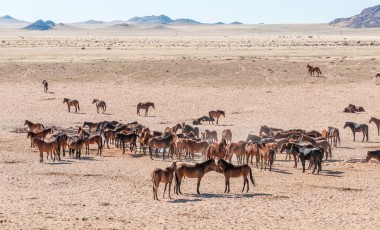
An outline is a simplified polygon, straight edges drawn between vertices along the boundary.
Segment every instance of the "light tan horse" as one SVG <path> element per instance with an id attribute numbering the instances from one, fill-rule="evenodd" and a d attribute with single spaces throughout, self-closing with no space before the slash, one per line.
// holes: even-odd
<path id="1" fill-rule="evenodd" d="M 205 131 L 201 133 L 202 135 L 202 139 L 205 140 L 211 140 L 217 142 L 218 142 L 217 133 L 215 130 L 211 131 L 207 129 Z"/>
<path id="2" fill-rule="evenodd" d="M 41 124 L 39 123 L 33 123 L 27 120 L 25 120 L 24 126 L 27 125 L 29 130 L 29 131 L 33 131 L 38 132 L 46 128 Z"/>
<path id="3" fill-rule="evenodd" d="M 75 107 L 75 113 L 77 113 L 78 109 L 80 112 L 79 102 L 77 100 L 73 100 L 66 98 L 64 98 L 63 103 L 67 103 L 68 111 L 69 113 L 70 111 L 70 107 L 73 106 Z"/>
<path id="4" fill-rule="evenodd" d="M 176 186 L 175 188 L 176 194 L 182 194 L 180 187 L 181 187 L 181 183 L 184 177 L 191 178 L 196 178 L 198 179 L 197 186 L 197 193 L 200 194 L 199 189 L 201 180 L 205 174 L 211 171 L 215 171 L 217 168 L 217 166 L 213 158 L 202 163 L 198 163 L 194 165 L 184 164 L 181 165 L 176 167 L 175 174 Z"/>
<path id="5" fill-rule="evenodd" d="M 44 92 L 47 93 L 48 91 L 48 81 L 47 80 L 43 80 L 42 85 L 43 83 L 44 88 Z"/>
<path id="6" fill-rule="evenodd" d="M 218 159 L 218 166 L 221 170 L 223 173 L 225 177 L 225 189 L 224 193 L 229 193 L 230 191 L 230 177 L 234 178 L 241 177 L 242 175 L 244 182 L 242 192 L 244 192 L 245 185 L 247 184 L 247 187 L 246 192 L 250 191 L 249 190 L 249 185 L 248 174 L 250 177 L 251 183 L 255 186 L 255 182 L 252 174 L 252 170 L 248 165 L 244 164 L 245 165 L 236 166 L 227 162 L 222 159 Z"/>
<path id="7" fill-rule="evenodd" d="M 151 106 L 154 110 L 155 108 L 155 107 L 154 103 L 151 102 L 141 103 L 142 102 L 138 103 L 137 108 L 137 115 L 140 115 L 140 109 L 145 109 L 145 116 L 148 116 L 148 111 Z"/>
<path id="8" fill-rule="evenodd" d="M 268 164 L 269 166 L 269 171 L 271 171 L 274 159 L 275 151 L 272 149 L 268 147 L 264 147 L 260 148 L 260 150 L 261 166 L 261 170 L 263 169 L 263 165 L 265 166 L 264 170 L 266 170 Z"/>
<path id="9" fill-rule="evenodd" d="M 32 146 L 33 138 L 38 138 L 44 140 L 45 140 L 46 136 L 50 133 L 51 133 L 51 128 L 47 128 L 49 129 L 45 129 L 42 131 L 37 133 L 33 132 L 28 132 L 26 137 L 31 139 L 31 147 L 34 147 Z"/>
<path id="10" fill-rule="evenodd" d="M 242 142 L 236 143 L 232 142 L 227 148 L 228 160 L 230 164 L 232 159 L 232 158 L 235 153 L 238 164 L 242 164 L 243 163 L 243 159 L 245 154 L 245 147 L 247 143 L 248 142 Z"/>
<path id="11" fill-rule="evenodd" d="M 192 158 L 192 161 L 194 161 L 194 154 L 195 152 L 199 152 L 203 154 L 202 155 L 204 158 L 206 155 L 206 151 L 209 146 L 209 144 L 205 141 L 197 141 L 190 139 L 184 139 L 182 143 L 184 149 L 188 150 Z M 181 161 L 181 155 L 180 153 L 179 158 Z"/>
<path id="12" fill-rule="evenodd" d="M 53 162 L 54 160 L 55 162 L 55 158 L 57 155 L 58 161 L 62 160 L 60 158 L 60 153 L 59 149 L 60 149 L 59 145 L 59 141 L 45 142 L 45 141 L 38 138 L 33 138 L 32 141 L 34 146 L 35 146 L 38 148 L 40 156 L 40 161 L 42 164 L 43 160 L 43 152 L 46 152 L 48 157 L 49 152 L 53 152 L 54 154 Z"/>
<path id="13" fill-rule="evenodd" d="M 374 122 L 376 126 L 378 131 L 378 135 L 380 135 L 380 119 L 374 118 L 376 117 L 371 117 L 369 121 L 369 123 Z"/>
<path id="14" fill-rule="evenodd" d="M 93 104 L 95 104 L 97 109 L 97 113 L 99 113 L 100 108 L 101 109 L 103 110 L 103 114 L 106 110 L 106 103 L 103 101 L 96 99 L 94 99 L 92 103 Z"/>
<path id="15" fill-rule="evenodd" d="M 230 129 L 226 129 L 222 131 L 222 139 L 225 139 L 227 143 L 231 143 L 232 139 L 232 133 Z"/>
<path id="16" fill-rule="evenodd" d="M 166 168 L 167 169 L 160 169 L 158 168 L 152 171 L 151 175 L 153 186 L 153 192 L 154 200 L 159 200 L 157 195 L 158 189 L 160 182 L 166 183 L 165 184 L 164 192 L 163 194 L 163 198 L 165 197 L 165 193 L 167 188 L 168 183 L 169 184 L 169 188 L 168 192 L 169 194 L 169 198 L 172 199 L 170 193 L 171 189 L 171 185 L 174 177 L 174 173 L 176 169 L 176 162 L 173 162 L 171 166 Z"/>
<path id="17" fill-rule="evenodd" d="M 256 165 L 257 169 L 260 161 L 260 150 L 258 144 L 255 144 L 248 142 L 245 148 L 245 161 L 248 166 L 249 158 L 251 158 L 251 165 L 253 165 L 253 158 L 255 155 L 256 161 Z M 244 158 L 243 161 L 244 163 Z"/>
<path id="18" fill-rule="evenodd" d="M 220 116 L 226 117 L 225 116 L 225 112 L 221 110 L 217 110 L 215 111 L 211 111 L 209 112 L 209 116 L 212 122 L 212 124 L 214 124 L 214 120 L 216 117 L 216 123 L 218 126 L 218 121 Z"/>

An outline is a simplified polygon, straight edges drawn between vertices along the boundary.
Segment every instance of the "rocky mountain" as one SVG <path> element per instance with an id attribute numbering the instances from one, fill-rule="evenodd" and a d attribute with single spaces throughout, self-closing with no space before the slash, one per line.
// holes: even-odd
<path id="1" fill-rule="evenodd" d="M 38 20 L 37 21 L 25 27 L 24 29 L 29 30 L 40 30 L 42 31 L 49 30 L 53 29 L 56 24 L 52 21 L 48 20 L 49 21 Z"/>
<path id="2" fill-rule="evenodd" d="M 128 20 L 127 23 L 136 24 L 201 24 L 201 23 L 194 20 L 190 19 L 183 18 L 174 20 L 169 17 L 165 15 L 161 15 L 159 16 L 151 15 L 153 16 L 135 17 L 134 17 Z"/>
<path id="3" fill-rule="evenodd" d="M 6 16 L 1 16 L 0 18 L 0 22 L 21 22 L 21 21 L 12 17 L 8 15 L 4 15 Z"/>
<path id="4" fill-rule="evenodd" d="M 380 5 L 372 7 L 370 7 L 363 10 L 360 14 L 347 18 L 338 18 L 329 23 L 330 25 L 335 26 L 341 27 L 356 28 L 367 28 L 380 27 Z"/>
<path id="5" fill-rule="evenodd" d="M 233 25 L 242 25 L 243 23 L 237 21 L 235 21 L 229 24 Z"/>
<path id="6" fill-rule="evenodd" d="M 91 19 L 89 20 L 88 20 L 82 23 L 87 24 L 103 24 L 106 22 Z"/>

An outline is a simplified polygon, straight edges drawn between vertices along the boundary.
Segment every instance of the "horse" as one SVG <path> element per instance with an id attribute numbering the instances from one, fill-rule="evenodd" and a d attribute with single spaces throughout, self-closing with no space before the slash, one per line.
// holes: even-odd
<path id="1" fill-rule="evenodd" d="M 44 89 L 44 93 L 47 93 L 48 91 L 48 81 L 47 80 L 43 80 L 42 85 L 43 83 Z"/>
<path id="2" fill-rule="evenodd" d="M 172 132 L 176 133 L 179 129 L 182 129 L 182 125 L 180 124 L 178 124 L 172 127 L 173 128 L 167 127 L 164 132 L 167 133 Z"/>
<path id="3" fill-rule="evenodd" d="M 98 123 L 88 122 L 84 122 L 82 126 L 84 129 L 87 125 L 88 126 L 90 131 L 91 131 L 97 127 Z"/>
<path id="4" fill-rule="evenodd" d="M 269 164 L 269 171 L 271 171 L 274 159 L 275 152 L 274 150 L 267 147 L 261 147 L 263 148 L 259 148 L 260 155 L 261 161 L 261 170 L 263 169 L 263 165 L 265 165 L 264 171 L 265 170 L 266 170 L 267 165 Z"/>
<path id="5" fill-rule="evenodd" d="M 68 137 L 67 141 L 67 145 L 69 149 L 69 156 L 75 155 L 74 154 L 74 150 L 76 150 L 76 156 L 75 158 L 80 160 L 81 158 L 81 150 L 83 146 L 85 143 L 85 139 L 80 137 L 79 138 L 75 137 Z"/>
<path id="6" fill-rule="evenodd" d="M 213 125 L 214 125 L 214 120 L 216 117 L 216 123 L 218 126 L 218 121 L 220 116 L 226 117 L 225 116 L 225 112 L 221 110 L 217 110 L 215 111 L 211 111 L 209 112 L 209 116 Z"/>
<path id="7" fill-rule="evenodd" d="M 140 154 L 142 149 L 144 154 L 146 153 L 146 146 L 147 146 L 150 139 L 154 137 L 149 131 L 145 131 L 144 133 L 143 131 L 143 134 L 141 134 L 139 142 L 140 140 Z"/>
<path id="8" fill-rule="evenodd" d="M 329 126 L 328 129 L 328 142 L 329 140 L 331 141 L 331 145 L 334 145 L 332 146 L 337 147 L 338 143 L 340 146 L 341 139 L 340 141 L 340 136 L 339 129 Z"/>
<path id="9" fill-rule="evenodd" d="M 272 132 L 284 131 L 282 129 L 270 127 L 265 125 L 264 125 L 262 126 L 261 127 L 259 133 L 260 134 L 264 133 L 269 136 L 272 136 Z"/>
<path id="10" fill-rule="evenodd" d="M 185 176 L 188 178 L 196 178 L 198 179 L 197 186 L 197 194 L 200 194 L 199 189 L 201 181 L 201 180 L 205 174 L 211 171 L 215 171 L 218 167 L 213 159 L 212 159 L 199 163 L 198 163 L 194 165 L 187 164 L 183 164 L 177 167 L 175 171 L 175 179 L 176 183 L 175 190 L 177 195 L 182 193 L 180 188 L 181 186 L 182 181 Z"/>
<path id="11" fill-rule="evenodd" d="M 229 144 L 227 148 L 227 152 L 228 156 L 227 157 L 230 164 L 234 153 L 236 156 L 237 162 L 238 164 L 242 164 L 243 162 L 243 158 L 245 154 L 245 147 L 247 143 L 248 142 L 243 142 L 235 143 L 233 142 Z"/>
<path id="12" fill-rule="evenodd" d="M 45 129 L 44 125 L 43 125 L 39 123 L 33 123 L 27 120 L 25 120 L 24 126 L 27 125 L 30 131 L 39 131 Z"/>
<path id="13" fill-rule="evenodd" d="M 372 117 L 371 117 L 369 121 L 369 123 L 374 122 L 376 126 L 378 131 L 378 135 L 380 135 L 380 119 L 379 119 Z"/>
<path id="14" fill-rule="evenodd" d="M 99 109 L 102 109 L 103 110 L 103 114 L 106 110 L 106 103 L 103 101 L 96 99 L 94 99 L 92 103 L 93 104 L 95 103 L 96 104 L 97 112 L 98 113 L 99 113 Z"/>
<path id="15" fill-rule="evenodd" d="M 47 134 L 51 133 L 51 128 L 47 128 L 42 131 L 37 133 L 33 132 L 28 132 L 27 134 L 27 138 L 31 138 L 31 147 L 34 147 L 32 146 L 33 140 L 32 142 L 33 138 L 39 138 L 43 140 L 45 140 L 45 139 L 47 135 Z"/>
<path id="16" fill-rule="evenodd" d="M 197 136 L 195 137 L 199 137 L 199 128 L 197 127 L 193 127 L 189 125 L 187 125 L 184 123 L 182 123 L 182 133 L 186 133 L 187 134 L 191 132 L 192 132 Z"/>
<path id="17" fill-rule="evenodd" d="M 352 122 L 346 122 L 343 128 L 349 127 L 353 133 L 354 139 L 353 141 L 355 141 L 355 133 L 358 132 L 362 132 L 363 134 L 363 138 L 362 142 L 364 142 L 365 136 L 368 143 L 368 125 L 364 124 L 359 124 Z"/>
<path id="18" fill-rule="evenodd" d="M 134 132 L 131 133 L 127 134 L 120 133 L 116 133 L 116 137 L 115 137 L 120 143 L 120 147 L 122 150 L 124 155 L 125 153 L 125 143 L 129 143 L 130 145 L 130 150 L 132 153 L 134 147 L 135 149 L 135 154 L 137 151 L 137 146 L 136 141 L 137 143 L 137 138 L 140 136 Z"/>
<path id="19" fill-rule="evenodd" d="M 297 158 L 298 152 L 297 152 L 291 147 L 296 143 L 292 143 L 291 142 L 283 144 L 280 150 L 280 154 L 281 153 L 285 150 L 286 152 L 286 159 L 284 160 L 287 160 L 289 154 L 289 161 L 290 159 L 291 161 L 291 157 L 290 155 L 293 155 L 294 161 L 295 163 L 294 168 L 297 168 Z"/>
<path id="20" fill-rule="evenodd" d="M 309 64 L 307 65 L 308 71 L 310 76 L 314 76 L 315 71 L 317 74 L 318 77 L 321 73 L 322 75 L 322 73 L 319 67 L 315 67 L 311 66 Z"/>
<path id="21" fill-rule="evenodd" d="M 202 133 L 202 139 L 205 140 L 210 140 L 218 142 L 217 133 L 215 130 L 211 131 L 207 129 Z"/>
<path id="22" fill-rule="evenodd" d="M 222 159 L 218 159 L 218 163 L 217 164 L 219 168 L 223 173 L 225 177 L 225 189 L 224 193 L 229 193 L 230 191 L 230 178 L 236 178 L 242 176 L 244 181 L 242 192 L 244 192 L 245 186 L 247 183 L 247 187 L 246 192 L 250 191 L 249 190 L 249 185 L 248 174 L 250 177 L 251 183 L 256 186 L 252 173 L 252 169 L 246 164 L 238 166 L 229 163 Z"/>
<path id="23" fill-rule="evenodd" d="M 231 143 L 232 139 L 232 133 L 230 129 L 226 129 L 222 131 L 222 139 L 225 139 L 228 144 L 228 142 Z"/>
<path id="24" fill-rule="evenodd" d="M 189 152 L 192 158 L 192 161 L 194 161 L 194 153 L 197 152 L 201 152 L 205 160 L 206 154 L 206 152 L 209 146 L 209 144 L 205 141 L 197 141 L 190 139 L 185 139 L 182 141 L 182 145 L 183 149 L 187 149 Z M 181 154 L 179 154 L 179 158 L 181 161 Z"/>
<path id="25" fill-rule="evenodd" d="M 319 147 L 324 149 L 324 152 L 326 152 L 326 160 L 328 160 L 328 155 L 332 156 L 331 146 L 329 142 L 328 141 L 323 139 L 321 140 L 316 140 L 308 136 L 304 135 L 303 134 L 300 140 L 303 141 L 307 141 L 309 142 L 316 147 Z"/>
<path id="26" fill-rule="evenodd" d="M 78 109 L 80 112 L 79 102 L 77 100 L 73 100 L 66 98 L 64 98 L 63 103 L 67 103 L 68 108 L 68 112 L 70 112 L 70 107 L 73 106 L 75 107 L 75 113 L 77 113 Z"/>
<path id="27" fill-rule="evenodd" d="M 163 148 L 163 160 L 165 160 L 165 159 L 166 148 L 170 148 L 170 147 L 175 140 L 175 134 L 171 133 L 165 137 L 155 137 L 151 138 L 148 142 L 149 148 L 150 157 L 153 161 L 152 153 L 152 149 L 155 148 L 157 149 L 157 155 L 158 153 L 158 149 Z"/>
<path id="28" fill-rule="evenodd" d="M 104 145 L 107 144 L 107 148 L 111 148 L 109 146 L 110 139 L 111 141 L 111 145 L 112 143 L 115 139 L 117 131 L 116 131 L 112 129 L 106 129 L 104 132 Z"/>
<path id="29" fill-rule="evenodd" d="M 55 161 L 55 157 L 57 156 L 59 162 L 61 160 L 60 155 L 60 150 L 59 139 L 58 137 L 57 141 L 47 142 L 38 138 L 32 138 L 33 145 L 37 147 L 39 151 L 40 155 L 40 163 L 44 162 L 43 161 L 43 152 L 45 152 L 48 154 L 47 157 L 48 157 L 50 151 L 54 153 L 54 155 L 53 161 Z"/>
<path id="30" fill-rule="evenodd" d="M 356 111 L 354 107 L 345 107 L 343 111 L 345 113 L 355 113 Z"/>
<path id="31" fill-rule="evenodd" d="M 291 146 L 293 147 L 292 148 L 299 153 L 298 154 L 300 160 L 302 164 L 303 169 L 303 173 L 305 173 L 305 162 L 306 160 L 310 160 L 311 164 L 315 165 L 314 166 L 314 169 L 312 173 L 313 175 L 316 169 L 317 171 L 317 175 L 322 169 L 322 161 L 324 153 L 324 152 L 322 148 L 308 148 L 300 146 L 300 145 L 295 144 Z M 318 167 L 318 171 L 317 169 Z"/>
<path id="32" fill-rule="evenodd" d="M 97 144 L 98 148 L 97 156 L 98 155 L 102 155 L 102 150 L 103 146 L 102 141 L 103 143 L 101 135 L 97 134 L 96 135 L 92 135 L 88 136 L 85 137 L 85 154 L 88 155 L 89 155 L 90 149 L 89 145 L 92 144 Z"/>
<path id="33" fill-rule="evenodd" d="M 163 194 L 163 198 L 164 198 L 167 187 L 168 183 L 169 184 L 169 188 L 168 192 L 169 194 L 169 198 L 172 199 L 170 193 L 171 189 L 171 185 L 174 177 L 173 175 L 176 169 L 176 162 L 173 162 L 171 166 L 170 166 L 165 169 L 160 169 L 158 168 L 152 171 L 151 175 L 153 186 L 153 194 L 154 200 L 158 200 L 159 201 L 157 193 L 160 182 L 166 183 L 165 184 L 164 192 Z"/>
<path id="34" fill-rule="evenodd" d="M 356 106 L 352 104 L 348 104 L 350 105 L 347 107 L 351 107 L 354 108 L 355 112 L 365 112 L 364 108 L 361 106 Z"/>
<path id="35" fill-rule="evenodd" d="M 226 149 L 227 145 L 226 141 L 223 138 L 219 144 L 215 143 L 209 146 L 206 151 L 206 155 L 207 159 L 212 159 L 219 158 L 226 159 L 227 155 Z"/>
<path id="36" fill-rule="evenodd" d="M 315 138 L 322 137 L 322 134 L 319 132 L 315 130 L 313 130 L 305 132 L 305 135 Z"/>
<path id="37" fill-rule="evenodd" d="M 369 151 L 367 152 L 367 156 L 365 161 L 368 162 L 370 162 L 368 161 L 372 158 L 378 159 L 376 160 L 380 161 L 380 150 L 376 150 L 374 151 Z"/>
<path id="38" fill-rule="evenodd" d="M 151 106 L 154 110 L 155 108 L 155 107 L 154 103 L 150 102 L 142 103 L 141 102 L 137 104 L 137 115 L 140 115 L 140 109 L 145 109 L 145 116 L 147 116 L 148 115 L 148 111 Z"/>

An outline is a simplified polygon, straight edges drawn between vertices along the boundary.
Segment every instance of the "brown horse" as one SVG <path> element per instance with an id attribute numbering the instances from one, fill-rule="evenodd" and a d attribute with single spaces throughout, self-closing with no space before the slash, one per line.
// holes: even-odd
<path id="1" fill-rule="evenodd" d="M 85 137 L 85 150 L 86 148 L 85 154 L 89 156 L 90 148 L 89 146 L 92 144 L 97 144 L 98 148 L 97 155 L 102 155 L 102 147 L 103 149 L 102 141 L 102 137 L 98 134 L 94 135 L 92 135 Z"/>
<path id="2" fill-rule="evenodd" d="M 227 143 L 231 143 L 232 139 L 232 133 L 230 129 L 226 129 L 222 131 L 222 139 L 225 139 Z"/>
<path id="3" fill-rule="evenodd" d="M 371 117 L 369 121 L 369 123 L 374 122 L 376 126 L 378 131 L 378 135 L 380 135 L 380 119 L 379 119 L 372 117 Z"/>
<path id="4" fill-rule="evenodd" d="M 148 111 L 151 106 L 154 110 L 155 108 L 154 102 L 153 104 L 152 102 L 140 103 L 142 102 L 138 103 L 137 108 L 137 115 L 140 115 L 140 109 L 145 109 L 145 116 L 149 115 L 148 114 Z"/>
<path id="5" fill-rule="evenodd" d="M 174 177 L 173 175 L 176 169 L 176 162 L 173 162 L 171 166 L 166 168 L 165 170 L 156 168 L 158 169 L 153 170 L 152 174 L 151 174 L 153 186 L 153 192 L 154 200 L 159 200 L 157 195 L 158 189 L 160 182 L 166 183 L 165 184 L 164 192 L 163 194 L 163 198 L 164 198 L 167 187 L 168 183 L 169 184 L 169 188 L 168 192 L 169 194 L 169 198 L 172 199 L 170 193 L 171 189 L 171 185 Z"/>
<path id="6" fill-rule="evenodd" d="M 60 152 L 59 139 L 58 141 L 46 142 L 45 141 L 38 138 L 33 138 L 32 140 L 34 147 L 35 145 L 38 149 L 40 154 L 40 161 L 42 164 L 43 160 L 43 152 L 45 152 L 48 154 L 50 153 L 48 152 L 53 152 L 54 154 L 53 162 L 54 160 L 55 162 L 55 158 L 57 155 L 58 161 L 62 160 L 60 158 Z M 48 155 L 46 156 L 48 157 Z"/>
<path id="7" fill-rule="evenodd" d="M 32 146 L 33 140 L 33 138 L 38 138 L 44 140 L 45 140 L 45 139 L 47 135 L 47 134 L 51 133 L 51 128 L 47 128 L 49 129 L 45 129 L 42 131 L 37 133 L 33 132 L 28 132 L 26 137 L 31 139 L 31 147 L 34 147 Z"/>
<path id="8" fill-rule="evenodd" d="M 248 142 L 245 148 L 245 161 L 248 166 L 249 158 L 251 158 L 251 165 L 253 165 L 253 156 L 255 156 L 256 160 L 256 166 L 258 169 L 258 165 L 260 161 L 260 151 L 258 144 L 255 144 Z M 244 158 L 243 161 L 244 163 Z"/>
<path id="9" fill-rule="evenodd" d="M 209 146 L 206 151 L 206 155 L 207 159 L 212 159 L 219 158 L 226 159 L 227 155 L 227 150 L 226 152 L 227 144 L 226 142 L 223 138 L 219 144 L 215 143 Z"/>
<path id="10" fill-rule="evenodd" d="M 337 148 L 338 144 L 340 145 L 341 140 L 340 139 L 340 135 L 339 130 L 340 129 L 329 126 L 328 129 L 328 139 L 329 143 L 331 140 L 331 145 L 332 145 Z"/>
<path id="11" fill-rule="evenodd" d="M 85 139 L 80 137 L 75 137 L 76 136 L 72 137 L 68 137 L 67 141 L 67 145 L 69 149 L 69 156 L 73 156 L 74 155 L 74 151 L 76 150 L 76 154 L 75 158 L 80 160 L 81 158 L 81 152 L 82 148 L 85 143 Z"/>
<path id="12" fill-rule="evenodd" d="M 220 116 L 226 117 L 225 116 L 225 112 L 221 110 L 217 110 L 215 111 L 211 111 L 209 112 L 209 116 L 211 120 L 212 124 L 214 124 L 214 120 L 216 117 L 216 123 L 218 126 L 218 121 Z"/>
<path id="13" fill-rule="evenodd" d="M 230 177 L 234 178 L 241 177 L 242 175 L 244 182 L 242 192 L 244 192 L 245 185 L 247 184 L 247 187 L 246 192 L 250 191 L 249 190 L 249 185 L 248 174 L 250 177 L 251 183 L 255 186 L 255 182 L 252 173 L 252 169 L 246 164 L 238 166 L 229 163 L 222 159 L 218 159 L 218 167 L 223 173 L 225 177 L 225 189 L 224 193 L 229 193 L 230 191 Z"/>
<path id="14" fill-rule="evenodd" d="M 114 142 L 116 135 L 117 131 L 110 129 L 106 129 L 104 132 L 104 145 L 107 144 L 107 148 L 111 148 L 109 146 L 110 141 L 112 145 L 113 142 L 114 144 Z"/>
<path id="15" fill-rule="evenodd" d="M 155 137 L 151 138 L 148 142 L 149 148 L 150 157 L 153 161 L 152 152 L 155 147 L 157 150 L 157 155 L 158 153 L 158 149 L 162 148 L 163 150 L 163 160 L 165 160 L 165 157 L 166 149 L 170 147 L 177 137 L 176 136 L 174 133 L 170 133 L 170 134 L 164 137 L 158 136 L 160 137 Z"/>
<path id="16" fill-rule="evenodd" d="M 263 169 L 263 165 L 265 165 L 264 171 L 265 170 L 266 170 L 268 164 L 269 166 L 269 171 L 271 171 L 274 159 L 275 152 L 274 150 L 267 147 L 263 147 L 261 148 L 260 149 L 261 166 L 261 170 Z"/>
<path id="17" fill-rule="evenodd" d="M 147 146 L 150 139 L 154 137 L 149 131 L 146 131 L 142 133 L 139 140 L 140 142 L 140 154 L 142 149 L 144 154 L 146 153 L 146 146 Z"/>
<path id="18" fill-rule="evenodd" d="M 80 112 L 79 102 L 77 100 L 73 100 L 66 98 L 64 98 L 63 103 L 67 103 L 68 108 L 68 112 L 70 112 L 70 107 L 73 106 L 75 107 L 75 113 L 77 113 L 78 109 Z"/>
<path id="19" fill-rule="evenodd" d="M 106 110 L 106 103 L 103 101 L 96 99 L 94 99 L 92 103 L 93 104 L 95 103 L 96 104 L 97 112 L 98 114 L 99 112 L 100 108 L 101 109 L 103 110 L 103 114 Z"/>
<path id="20" fill-rule="evenodd" d="M 179 129 L 182 129 L 182 125 L 180 124 L 178 124 L 176 125 L 171 128 L 169 127 L 165 128 L 165 131 L 163 132 L 168 133 L 172 132 L 176 133 Z"/>
<path id="21" fill-rule="evenodd" d="M 206 151 L 209 146 L 209 144 L 205 141 L 197 141 L 190 139 L 184 139 L 182 143 L 183 147 L 183 149 L 187 149 L 189 152 L 192 158 L 192 161 L 194 161 L 194 153 L 197 152 L 201 152 L 203 157 L 207 156 L 206 155 Z M 181 155 L 180 153 L 179 158 L 181 161 Z"/>
<path id="22" fill-rule="evenodd" d="M 121 153 L 125 154 L 125 145 L 126 143 L 130 145 L 130 149 L 132 153 L 134 147 L 135 149 L 135 154 L 137 151 L 137 146 L 136 141 L 137 143 L 137 138 L 140 136 L 134 132 L 126 134 L 122 133 L 117 133 L 115 138 L 120 142 L 120 148 L 121 148 L 123 152 Z"/>
<path id="23" fill-rule="evenodd" d="M 29 130 L 30 131 L 34 131 L 38 132 L 46 128 L 41 124 L 39 123 L 33 123 L 27 120 L 25 120 L 24 126 L 27 125 Z"/>
<path id="24" fill-rule="evenodd" d="M 315 67 L 311 66 L 308 64 L 307 66 L 309 75 L 312 76 L 314 76 L 315 71 L 317 74 L 318 77 L 321 73 L 322 75 L 322 73 L 319 67 Z"/>
<path id="25" fill-rule="evenodd" d="M 47 93 L 48 91 L 48 84 L 47 80 L 43 80 L 42 85 L 43 83 L 44 88 L 44 92 Z"/>
<path id="26" fill-rule="evenodd" d="M 203 132 L 202 133 L 202 139 L 205 140 L 211 140 L 217 142 L 218 142 L 217 133 L 215 130 L 211 131 L 207 129 Z"/>
<path id="27" fill-rule="evenodd" d="M 289 154 L 289 161 L 291 158 L 290 154 L 291 155 L 293 155 L 294 161 L 295 163 L 294 168 L 297 168 L 297 160 L 298 160 L 297 156 L 298 152 L 297 152 L 291 147 L 296 143 L 290 143 L 292 142 L 283 144 L 280 150 L 280 153 L 283 153 L 281 152 L 286 151 L 286 159 L 284 160 L 287 160 Z"/>
<path id="28" fill-rule="evenodd" d="M 202 163 L 198 163 L 194 165 L 184 164 L 181 165 L 176 167 L 175 174 L 176 185 L 175 190 L 177 195 L 182 193 L 180 187 L 181 187 L 181 183 L 184 177 L 191 178 L 196 178 L 198 179 L 197 186 L 197 193 L 200 194 L 199 189 L 201 180 L 205 174 L 211 171 L 215 171 L 217 168 L 217 166 L 213 158 Z"/>
<path id="29" fill-rule="evenodd" d="M 84 122 L 82 127 L 85 128 L 87 125 L 89 128 L 89 130 L 90 132 L 97 127 L 98 123 L 88 122 Z"/>
<path id="30" fill-rule="evenodd" d="M 368 151 L 367 153 L 366 162 L 370 162 L 368 161 L 372 158 L 378 159 L 376 160 L 380 161 L 380 150 L 376 150 L 374 151 Z"/>
<path id="31" fill-rule="evenodd" d="M 228 157 L 227 157 L 229 162 L 231 163 L 232 158 L 235 153 L 238 164 L 242 164 L 243 162 L 243 158 L 245 154 L 245 147 L 247 143 L 248 142 L 243 142 L 235 143 L 233 142 L 228 145 L 227 150 Z"/>

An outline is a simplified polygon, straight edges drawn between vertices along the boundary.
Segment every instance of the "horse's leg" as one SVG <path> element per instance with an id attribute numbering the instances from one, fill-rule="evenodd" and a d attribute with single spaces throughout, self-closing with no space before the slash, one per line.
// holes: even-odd
<path id="1" fill-rule="evenodd" d="M 245 177 L 244 176 L 243 174 L 243 182 L 244 180 L 242 192 L 243 193 L 245 188 L 246 182 L 247 182 Z"/>
<path id="2" fill-rule="evenodd" d="M 362 142 L 364 142 L 366 132 L 365 131 L 365 130 L 362 131 L 363 137 Z"/>
<path id="3" fill-rule="evenodd" d="M 167 188 L 167 184 L 169 183 L 165 183 L 164 191 L 163 196 L 163 200 L 165 197 L 166 190 Z M 169 192 L 170 194 L 170 190 L 169 188 Z"/>
<path id="4" fill-rule="evenodd" d="M 303 173 L 305 173 L 305 159 L 303 158 L 302 157 L 301 161 L 303 169 Z"/>
<path id="5" fill-rule="evenodd" d="M 353 131 L 354 140 L 352 141 L 355 141 L 355 131 L 353 129 L 352 133 Z"/>
<path id="6" fill-rule="evenodd" d="M 40 163 L 43 163 L 43 153 L 40 149 Z"/>
<path id="7" fill-rule="evenodd" d="M 226 193 L 227 192 L 228 182 L 227 176 L 225 174 L 225 189 L 224 193 Z"/>
<path id="8" fill-rule="evenodd" d="M 170 181 L 169 184 L 169 190 L 168 191 L 169 195 L 169 199 L 173 199 L 171 197 L 171 193 L 170 195 L 172 181 Z"/>
<path id="9" fill-rule="evenodd" d="M 219 117 L 217 117 L 216 125 L 217 124 L 218 126 L 218 121 Z"/>
<path id="10" fill-rule="evenodd" d="M 200 194 L 199 190 L 201 179 L 201 177 L 198 177 L 197 188 L 197 193 Z"/>

